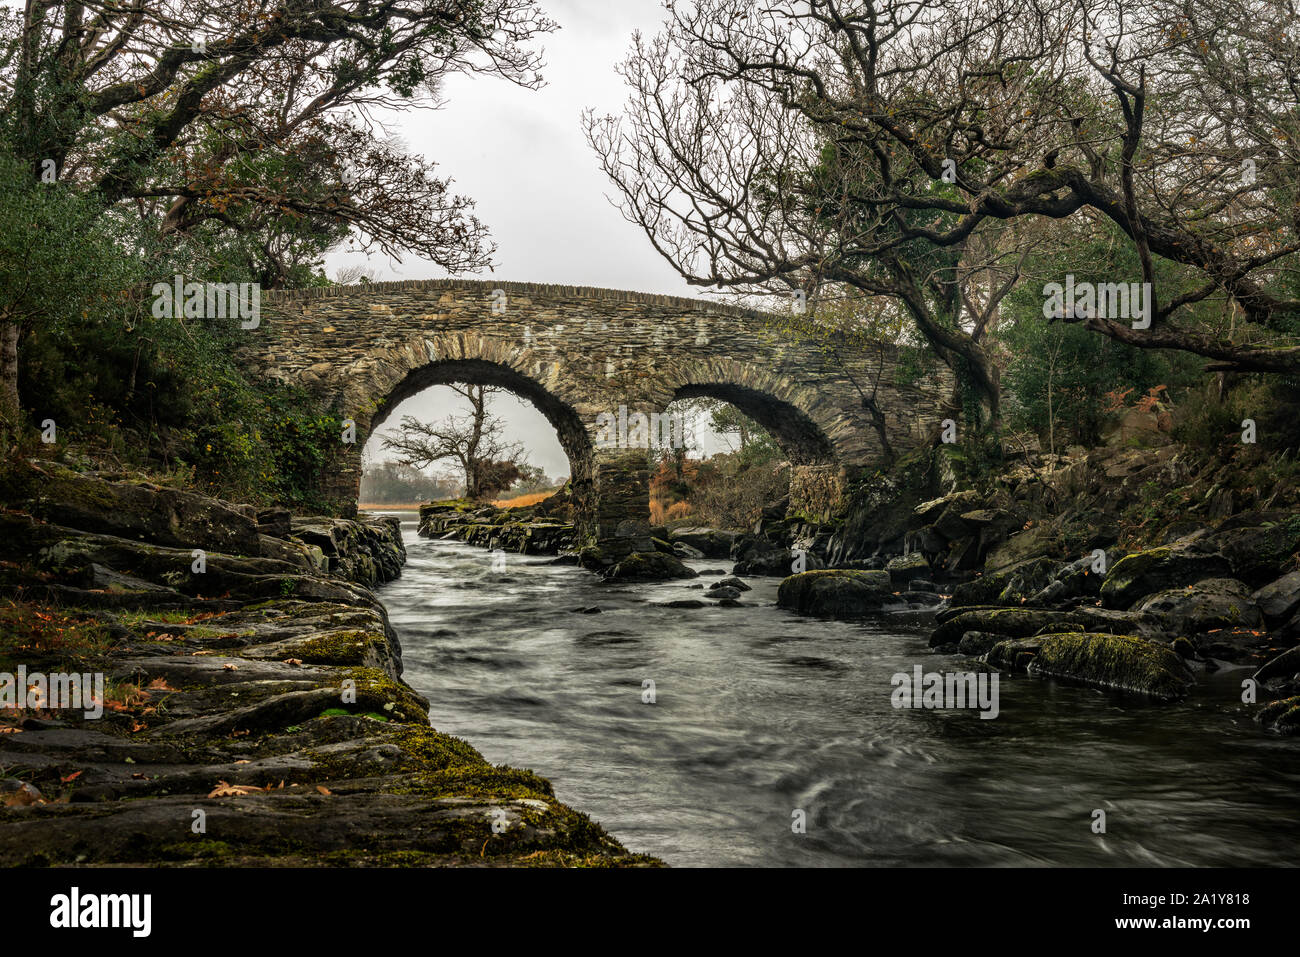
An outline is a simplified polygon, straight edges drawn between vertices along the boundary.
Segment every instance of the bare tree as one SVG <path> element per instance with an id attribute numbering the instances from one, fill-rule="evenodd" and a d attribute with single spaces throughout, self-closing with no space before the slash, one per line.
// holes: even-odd
<path id="1" fill-rule="evenodd" d="M 1086 208 L 1109 220 L 1133 246 L 1151 292 L 1150 326 L 1103 314 L 1075 317 L 1091 329 L 1136 347 L 1181 349 L 1212 359 L 1216 368 L 1295 373 L 1300 365 L 1294 322 L 1300 306 L 1291 296 L 1300 237 L 1295 185 L 1300 169 L 1300 51 L 1289 0 L 990 0 L 972 5 L 939 0 L 775 0 L 705 0 L 671 7 L 666 30 L 652 40 L 637 36 L 622 71 L 631 93 L 622 117 L 585 115 L 587 136 L 617 191 L 623 213 L 691 284 L 778 294 L 831 282 L 899 300 L 930 347 L 973 390 L 990 420 L 997 420 L 997 371 L 980 338 L 1017 276 L 989 281 L 990 261 L 1017 262 L 1025 234 L 1004 229 L 1024 220 L 1062 220 Z M 1192 306 L 1217 296 L 1234 300 L 1247 318 L 1231 339 L 1201 326 Z"/>
<path id="2" fill-rule="evenodd" d="M 400 462 L 420 470 L 448 458 L 458 463 L 465 477 L 466 496 L 473 500 L 487 499 L 509 486 L 523 474 L 519 468 L 524 462 L 522 444 L 505 442 L 502 436 L 504 423 L 487 408 L 488 396 L 501 390 L 485 386 L 452 384 L 449 388 L 469 402 L 470 411 L 462 415 L 452 415 L 438 422 L 422 422 L 411 416 L 403 416 L 399 433 L 386 435 L 382 444 L 383 448 L 398 452 Z"/>

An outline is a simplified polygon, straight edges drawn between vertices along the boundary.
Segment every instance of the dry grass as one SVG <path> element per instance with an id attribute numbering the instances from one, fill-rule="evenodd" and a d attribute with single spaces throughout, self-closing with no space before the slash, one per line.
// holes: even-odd
<path id="1" fill-rule="evenodd" d="M 506 499 L 498 499 L 491 502 L 494 506 L 507 508 L 531 506 L 537 504 L 553 495 L 555 490 L 550 490 L 522 495 L 514 498 Z"/>

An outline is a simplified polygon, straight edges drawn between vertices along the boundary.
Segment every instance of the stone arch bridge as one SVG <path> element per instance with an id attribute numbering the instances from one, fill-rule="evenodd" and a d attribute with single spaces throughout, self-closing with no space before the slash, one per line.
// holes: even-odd
<path id="1" fill-rule="evenodd" d="M 356 422 L 356 443 L 343 449 L 342 464 L 322 476 L 322 492 L 347 513 L 356 509 L 363 444 L 402 400 L 432 385 L 460 382 L 500 386 L 532 402 L 548 418 L 570 460 L 574 494 L 584 534 L 604 542 L 644 540 L 649 528 L 648 457 L 644 448 L 602 447 L 601 415 L 662 413 L 675 399 L 704 396 L 727 400 L 769 430 L 792 462 L 792 502 L 805 512 L 829 509 L 854 471 L 880 462 L 881 444 L 861 397 L 879 379 L 877 399 L 891 444 L 897 453 L 929 440 L 953 385 L 948 370 L 931 373 L 912 385 L 898 385 L 896 352 L 879 348 L 874 355 L 782 335 L 774 315 L 695 299 L 584 287 L 493 281 L 425 280 L 264 293 L 260 327 L 249 332 L 248 358 L 262 374 L 305 387 L 340 416 Z"/>

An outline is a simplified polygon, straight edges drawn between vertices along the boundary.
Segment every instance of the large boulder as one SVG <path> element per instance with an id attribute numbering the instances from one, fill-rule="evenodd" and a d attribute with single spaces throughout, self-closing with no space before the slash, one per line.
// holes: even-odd
<path id="1" fill-rule="evenodd" d="M 1017 604 L 1040 592 L 1053 580 L 1061 567 L 1061 563 L 1046 557 L 1025 560 L 1000 570 L 987 573 L 971 581 L 958 584 L 953 591 L 953 601 L 955 605 L 974 604 Z"/>
<path id="2" fill-rule="evenodd" d="M 686 566 L 675 556 L 657 551 L 650 552 L 633 552 L 615 564 L 604 573 L 604 581 L 656 581 L 697 577 L 698 573 Z"/>
<path id="3" fill-rule="evenodd" d="M 1168 646 L 1137 637 L 1124 635 L 1067 633 L 1041 636 L 1042 645 L 1028 666 L 1029 673 L 1065 681 L 1082 683 L 1091 686 L 1140 693 L 1162 701 L 1176 700 L 1187 695 L 1192 683 L 1192 674 L 1181 658 Z"/>
<path id="4" fill-rule="evenodd" d="M 1076 619 L 1068 613 L 1044 609 L 993 607 L 965 609 L 941 622 L 932 634 L 930 641 L 932 648 L 958 644 L 965 633 L 972 631 L 987 632 L 1010 638 L 1020 638 L 1031 637 L 1045 628 L 1076 624 Z"/>
<path id="5" fill-rule="evenodd" d="M 913 553 L 895 558 L 888 561 L 885 567 L 895 587 L 905 587 L 915 579 L 926 579 L 931 573 L 931 568 L 928 562 L 922 554 L 918 552 Z"/>
<path id="6" fill-rule="evenodd" d="M 1002 569 L 1043 555 L 1053 550 L 1055 543 L 1052 531 L 1048 525 L 1041 523 L 1020 531 L 992 549 L 985 560 L 985 567 L 994 570 Z"/>
<path id="7" fill-rule="evenodd" d="M 762 536 L 749 535 L 738 538 L 732 550 L 732 558 L 736 561 L 731 574 L 740 576 L 786 577 L 793 569 L 794 556 L 790 548 Z M 804 551 L 805 570 L 817 570 L 823 567 L 822 562 L 811 551 Z"/>
<path id="8" fill-rule="evenodd" d="M 1167 589 L 1149 596 L 1138 603 L 1135 610 L 1151 625 L 1151 629 L 1170 637 L 1191 636 L 1222 629 L 1256 629 L 1262 627 L 1262 617 L 1246 585 L 1231 578 L 1214 578 L 1203 580 L 1187 587 Z"/>
<path id="9" fill-rule="evenodd" d="M 691 526 L 669 530 L 668 540 L 675 545 L 680 543 L 701 553 L 704 557 L 712 559 L 728 558 L 733 544 L 737 537 L 737 533 L 732 531 L 724 531 L 711 528 Z"/>
<path id="10" fill-rule="evenodd" d="M 1290 512 L 1269 512 L 1243 513 L 1225 521 L 1216 531 L 1202 539 L 1198 544 L 1218 552 L 1232 567 L 1232 575 L 1254 588 L 1259 588 L 1276 579 L 1283 569 L 1289 566 L 1300 549 L 1300 517 Z"/>
<path id="11" fill-rule="evenodd" d="M 1232 571 L 1229 561 L 1219 554 L 1205 551 L 1197 544 L 1178 544 L 1141 551 L 1125 557 L 1112 566 L 1100 590 L 1103 605 L 1108 608 L 1128 609 L 1146 596 L 1170 589 L 1182 587 L 1209 578 L 1231 577 Z"/>
<path id="12" fill-rule="evenodd" d="M 1300 646 L 1288 650 L 1270 660 L 1259 669 L 1253 676 L 1256 681 L 1265 681 L 1280 678 L 1284 679 L 1294 677 L 1300 673 Z"/>
<path id="13" fill-rule="evenodd" d="M 1251 596 L 1265 618 L 1271 623 L 1286 621 L 1300 609 L 1300 570 L 1291 572 L 1260 588 Z"/>
<path id="14" fill-rule="evenodd" d="M 832 569 L 806 572 L 788 577 L 781 584 L 778 591 L 777 605 L 803 614 L 832 618 L 852 618 L 865 616 L 877 611 L 886 604 L 895 601 L 890 575 L 882 570 L 864 570 Z"/>

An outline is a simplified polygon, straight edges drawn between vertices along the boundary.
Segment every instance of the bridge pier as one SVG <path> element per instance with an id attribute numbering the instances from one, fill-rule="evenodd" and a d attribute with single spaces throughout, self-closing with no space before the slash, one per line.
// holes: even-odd
<path id="1" fill-rule="evenodd" d="M 652 551 L 654 547 L 650 534 L 649 513 L 649 460 L 645 448 L 598 450 L 593 453 L 594 463 L 593 501 L 589 503 L 586 518 L 578 520 L 582 537 L 595 543 L 606 556 L 616 561 L 635 551 Z"/>

